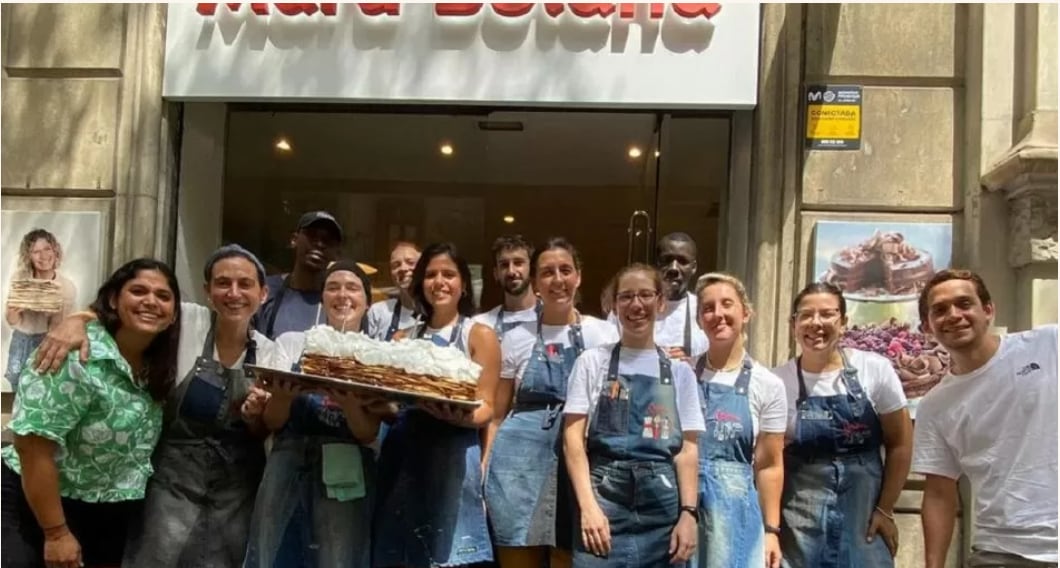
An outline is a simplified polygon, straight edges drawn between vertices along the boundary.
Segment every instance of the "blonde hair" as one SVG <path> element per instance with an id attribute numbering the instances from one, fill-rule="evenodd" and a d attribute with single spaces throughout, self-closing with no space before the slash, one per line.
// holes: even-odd
<path id="1" fill-rule="evenodd" d="M 730 285 L 736 292 L 744 308 L 749 315 L 754 313 L 750 299 L 745 286 L 742 281 L 735 276 L 724 272 L 712 272 L 700 276 L 696 285 L 695 291 L 697 302 L 702 303 L 702 292 L 708 287 L 712 285 L 722 283 Z"/>

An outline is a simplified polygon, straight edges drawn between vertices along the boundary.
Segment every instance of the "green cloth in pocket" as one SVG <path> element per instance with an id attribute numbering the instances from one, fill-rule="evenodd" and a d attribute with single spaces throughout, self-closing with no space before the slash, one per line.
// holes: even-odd
<path id="1" fill-rule="evenodd" d="M 322 480 L 326 488 L 327 497 L 341 501 L 349 501 L 362 498 L 366 495 L 366 488 L 360 447 L 352 444 L 336 443 L 322 445 Z"/>

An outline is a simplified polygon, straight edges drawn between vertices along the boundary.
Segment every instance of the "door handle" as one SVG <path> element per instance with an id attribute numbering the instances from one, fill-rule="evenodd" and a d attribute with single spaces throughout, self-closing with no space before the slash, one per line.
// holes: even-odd
<path id="1" fill-rule="evenodd" d="M 645 252 L 643 262 L 648 262 L 649 251 L 651 246 L 651 239 L 652 229 L 649 214 L 643 210 L 638 210 L 632 213 L 627 227 L 628 241 L 628 245 L 627 264 L 632 264 L 634 260 L 634 250 L 635 242 L 638 238 L 643 236 L 645 240 Z M 643 228 L 637 228 L 639 218 L 643 218 Z"/>

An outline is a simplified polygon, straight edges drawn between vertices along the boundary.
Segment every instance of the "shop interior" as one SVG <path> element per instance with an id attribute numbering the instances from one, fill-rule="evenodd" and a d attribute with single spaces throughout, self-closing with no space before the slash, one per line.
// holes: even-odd
<path id="1" fill-rule="evenodd" d="M 685 231 L 697 241 L 700 274 L 718 268 L 720 216 L 729 186 L 731 115 L 547 110 L 345 108 L 233 105 L 229 107 L 225 147 L 222 238 L 259 251 L 270 272 L 287 271 L 293 259 L 287 243 L 296 219 L 304 210 L 323 209 L 334 213 L 346 231 L 342 255 L 380 269 L 373 281 L 385 292 L 391 284 L 387 268 L 390 244 L 401 239 L 423 244 L 443 240 L 453 241 L 471 263 L 483 310 L 501 301 L 501 289 L 492 281 L 490 246 L 498 235 L 517 232 L 537 244 L 552 236 L 565 236 L 578 248 L 583 264 L 580 310 L 599 316 L 599 293 L 616 270 L 629 261 L 650 261 L 655 238 L 672 231 Z"/>

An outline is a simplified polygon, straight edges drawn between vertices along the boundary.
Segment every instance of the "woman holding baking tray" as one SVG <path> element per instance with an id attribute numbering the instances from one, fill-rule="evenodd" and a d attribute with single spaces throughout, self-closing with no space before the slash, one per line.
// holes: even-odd
<path id="1" fill-rule="evenodd" d="M 449 345 L 459 349 L 482 368 L 475 394 L 481 405 L 471 410 L 464 406 L 425 403 L 403 410 L 385 437 L 379 460 L 377 502 L 373 534 L 373 564 L 377 567 L 424 567 L 465 565 L 493 561 L 482 491 L 480 431 L 491 423 L 500 362 L 500 347 L 494 331 L 488 326 L 471 322 L 474 307 L 469 266 L 453 244 L 441 243 L 426 246 L 414 269 L 410 286 L 417 308 L 426 320 L 409 333 L 411 337 L 428 339 L 441 346 Z"/>
<path id="2" fill-rule="evenodd" d="M 374 493 L 374 458 L 370 449 L 379 431 L 380 415 L 369 410 L 367 400 L 347 392 L 307 393 L 284 380 L 269 385 L 267 401 L 256 391 L 243 406 L 249 416 L 261 412 L 266 427 L 274 433 L 274 441 L 257 497 L 245 567 L 366 568 L 370 564 L 371 506 Z M 331 264 L 325 271 L 321 305 L 328 327 L 352 333 L 363 333 L 366 312 L 371 296 L 370 279 L 355 262 L 341 260 Z M 287 332 L 277 338 L 277 343 L 290 361 L 299 361 L 306 344 L 306 332 Z"/>

